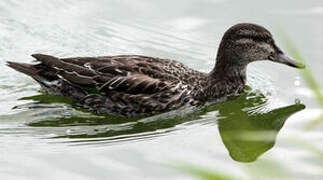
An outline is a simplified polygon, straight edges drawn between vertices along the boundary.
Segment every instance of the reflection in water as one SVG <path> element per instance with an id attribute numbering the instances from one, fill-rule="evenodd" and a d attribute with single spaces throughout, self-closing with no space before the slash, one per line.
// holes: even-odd
<path id="1" fill-rule="evenodd" d="M 218 124 L 219 131 L 223 142 L 233 159 L 240 162 L 253 162 L 261 155 L 273 147 L 278 133 L 281 129 L 288 118 L 293 114 L 305 108 L 305 106 L 301 104 L 296 104 L 272 110 L 268 112 L 262 112 L 261 107 L 265 107 L 267 99 L 261 94 L 248 93 L 250 94 L 244 94 L 234 100 L 227 101 L 218 106 L 219 113 Z"/>
<path id="2" fill-rule="evenodd" d="M 53 138 L 65 138 L 68 142 L 77 144 L 110 143 L 137 140 L 148 139 L 153 137 L 160 136 L 178 129 L 185 126 L 176 126 L 184 123 L 191 122 L 198 123 L 208 121 L 208 124 L 218 124 L 218 128 L 224 144 L 233 159 L 242 162 L 251 162 L 256 160 L 259 156 L 273 147 L 278 133 L 289 116 L 305 108 L 303 104 L 296 104 L 272 110 L 267 110 L 268 104 L 266 97 L 261 92 L 255 92 L 248 88 L 245 93 L 238 97 L 229 98 L 227 101 L 199 109 L 179 110 L 150 117 L 125 118 L 110 116 L 95 115 L 85 112 L 78 114 L 63 115 L 57 116 L 51 119 L 45 118 L 41 120 L 37 119 L 26 124 L 30 127 L 51 127 L 48 129 L 56 132 L 51 132 Z M 40 95 L 25 98 L 23 99 L 35 100 L 39 102 L 53 102 L 57 101 L 57 96 L 47 95 Z M 215 111 L 217 112 L 214 118 L 205 120 L 200 116 Z M 60 98 L 58 102 L 68 102 L 68 99 Z M 28 108 L 38 108 L 40 103 L 36 103 L 39 105 Z M 195 120 L 200 119 L 200 121 Z"/>

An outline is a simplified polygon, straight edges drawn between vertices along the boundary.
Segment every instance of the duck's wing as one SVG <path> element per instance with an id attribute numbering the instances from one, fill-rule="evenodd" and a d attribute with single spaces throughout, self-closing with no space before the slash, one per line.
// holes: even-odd
<path id="1" fill-rule="evenodd" d="M 31 55 L 42 63 L 39 65 L 46 67 L 47 72 L 39 72 L 42 73 L 46 73 L 54 71 L 56 76 L 77 85 L 87 87 L 95 87 L 104 92 L 113 91 L 124 91 L 131 94 L 146 93 L 150 94 L 159 91 L 163 90 L 165 86 L 180 82 L 181 78 L 179 77 L 180 73 L 178 73 L 181 64 L 171 60 L 153 58 L 142 56 L 116 56 L 76 58 L 66 58 L 62 59 L 51 56 L 39 54 Z"/>
<path id="2" fill-rule="evenodd" d="M 113 76 L 118 75 L 125 76 L 134 73 L 146 75 L 150 77 L 155 78 L 162 80 L 166 80 L 173 81 L 178 80 L 185 81 L 182 75 L 189 72 L 194 71 L 183 64 L 179 62 L 173 60 L 156 58 L 144 56 L 132 55 L 123 55 L 121 56 L 113 56 L 91 57 L 86 57 L 66 58 L 60 59 L 66 63 L 73 64 L 87 68 L 106 75 L 111 75 Z"/>
<path id="3" fill-rule="evenodd" d="M 43 76 L 47 76 L 47 79 L 61 79 L 76 87 L 81 88 L 88 92 L 90 100 L 84 100 L 84 105 L 89 106 L 96 106 L 93 102 L 99 103 L 97 106 L 107 106 L 114 111 L 127 116 L 132 115 L 144 114 L 148 112 L 153 112 L 176 108 L 188 101 L 190 90 L 185 82 L 181 80 L 181 76 L 177 73 L 183 70 L 183 65 L 175 61 L 169 60 L 156 59 L 142 56 L 122 56 L 87 58 L 69 58 L 61 59 L 47 55 L 37 54 L 32 56 L 42 63 L 34 66 L 39 66 L 39 70 L 38 75 Z M 99 99 L 95 100 L 91 94 L 99 94 Z M 108 98 L 103 101 L 104 97 Z M 108 100 L 110 103 L 106 103 Z"/>

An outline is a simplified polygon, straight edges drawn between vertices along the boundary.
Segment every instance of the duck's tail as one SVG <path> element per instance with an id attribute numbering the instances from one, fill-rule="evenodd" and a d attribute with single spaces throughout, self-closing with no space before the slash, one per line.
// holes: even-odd
<path id="1" fill-rule="evenodd" d="M 48 85 L 48 83 L 49 82 L 46 77 L 42 76 L 41 73 L 39 73 L 40 70 L 35 67 L 35 65 L 25 63 L 21 63 L 9 61 L 7 61 L 7 66 L 8 66 L 19 72 L 23 73 L 31 77 L 39 83 L 44 91 L 49 93 L 52 92 L 54 92 L 51 94 L 59 94 L 57 93 L 49 90 L 52 88 Z"/>
<path id="2" fill-rule="evenodd" d="M 7 65 L 12 68 L 31 77 L 39 83 L 44 91 L 50 94 L 61 95 L 65 96 L 70 97 L 75 100 L 78 101 L 84 97 L 87 93 L 80 88 L 76 86 L 74 86 L 64 80 L 59 78 L 56 74 L 55 72 L 51 73 L 51 69 L 43 69 L 46 67 L 39 64 L 34 65 L 32 64 L 21 63 L 9 61 L 7 61 Z"/>
<path id="3" fill-rule="evenodd" d="M 7 61 L 7 65 L 12 68 L 20 72 L 30 76 L 37 81 L 40 82 L 44 80 L 45 79 L 37 74 L 38 70 L 33 66 L 35 65 L 25 63 L 21 63 L 9 61 Z"/>

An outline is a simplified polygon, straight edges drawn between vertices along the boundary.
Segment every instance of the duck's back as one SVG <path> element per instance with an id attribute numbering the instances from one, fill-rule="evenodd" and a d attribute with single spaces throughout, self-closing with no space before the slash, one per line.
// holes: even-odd
<path id="1" fill-rule="evenodd" d="M 39 54 L 32 55 L 41 63 L 33 65 L 9 62 L 8 65 L 17 70 L 31 76 L 42 85 L 46 92 L 72 97 L 80 106 L 102 113 L 107 113 L 126 116 L 132 116 L 160 112 L 177 108 L 194 100 L 192 96 L 193 92 L 206 81 L 206 74 L 191 69 L 179 62 L 172 60 L 133 55 L 119 56 L 89 57 L 63 58 L 58 58 L 51 56 Z"/>

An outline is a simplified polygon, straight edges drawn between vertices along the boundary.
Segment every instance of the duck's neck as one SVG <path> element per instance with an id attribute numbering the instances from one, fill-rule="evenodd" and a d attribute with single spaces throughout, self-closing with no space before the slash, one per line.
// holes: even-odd
<path id="1" fill-rule="evenodd" d="M 245 86 L 247 77 L 246 74 L 247 66 L 236 65 L 226 66 L 220 66 L 216 65 L 214 69 L 209 73 L 208 82 L 208 83 L 212 84 L 213 83 L 222 83 L 226 84 L 226 86 L 234 87 L 238 87 Z M 231 90 L 235 92 L 235 90 L 233 89 Z M 229 93 L 233 93 L 231 92 L 226 92 Z"/>
<path id="2" fill-rule="evenodd" d="M 217 57 L 216 64 L 213 70 L 209 74 L 206 86 L 204 90 L 204 95 L 208 99 L 215 99 L 226 96 L 234 95 L 238 94 L 242 92 L 245 86 L 246 82 L 246 74 L 247 64 L 239 64 L 240 60 L 232 54 L 226 54 L 219 52 Z"/>

